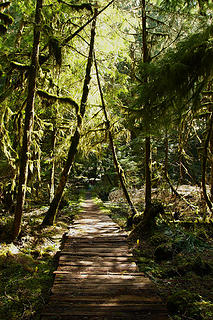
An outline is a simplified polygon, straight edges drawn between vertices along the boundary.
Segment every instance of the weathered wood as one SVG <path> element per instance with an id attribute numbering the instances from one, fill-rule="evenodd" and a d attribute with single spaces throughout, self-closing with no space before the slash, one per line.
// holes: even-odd
<path id="1" fill-rule="evenodd" d="M 121 320 L 130 319 L 135 320 L 139 319 L 148 320 L 164 320 L 168 319 L 166 308 L 157 294 L 156 289 L 152 281 L 139 272 L 128 246 L 127 238 L 127 234 L 120 229 L 110 218 L 98 211 L 96 206 L 93 205 L 91 200 L 87 200 L 85 212 L 81 213 L 65 238 L 65 243 L 60 255 L 58 269 L 54 272 L 55 278 L 51 296 L 49 302 L 45 307 L 40 320 L 68 320 L 76 319 Z"/>
<path id="2" fill-rule="evenodd" d="M 136 302 L 141 303 L 150 302 L 161 302 L 161 300 L 158 296 L 151 293 L 150 296 L 146 295 L 145 296 L 141 295 L 142 296 L 134 295 L 122 295 L 114 297 L 108 297 L 86 296 L 82 297 L 82 296 L 78 297 L 74 296 L 65 296 L 61 297 L 61 295 L 54 295 L 50 298 L 50 302 L 53 301 L 54 303 L 61 300 L 66 301 L 77 304 L 82 302 L 85 304 L 93 302 L 94 303 L 98 305 L 100 303 L 113 303 L 113 302 L 118 304 L 121 303 L 128 302 L 128 304 L 135 304 Z"/>
<path id="3" fill-rule="evenodd" d="M 124 313 L 126 314 L 122 315 L 122 319 L 120 316 L 112 315 L 108 319 L 106 316 L 102 316 L 90 315 L 89 318 L 84 316 L 82 316 L 76 315 L 78 316 L 70 315 L 63 315 L 63 319 L 61 316 L 57 316 L 54 312 L 53 314 L 48 313 L 48 314 L 43 316 L 42 319 L 43 320 L 88 320 L 86 319 L 93 320 L 109 320 L 107 319 L 114 320 L 126 320 L 124 319 L 133 320 L 163 320 L 168 319 L 167 313 L 157 313 L 145 315 L 143 315 L 140 313 L 139 315 L 131 312 L 132 313 Z"/>

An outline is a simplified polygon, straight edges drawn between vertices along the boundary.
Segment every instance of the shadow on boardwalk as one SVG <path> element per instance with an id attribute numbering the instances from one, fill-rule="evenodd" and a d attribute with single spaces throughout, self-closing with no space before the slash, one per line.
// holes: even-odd
<path id="1" fill-rule="evenodd" d="M 106 215 L 100 212 L 91 199 L 87 199 L 83 206 L 84 211 L 78 216 L 78 218 L 70 228 L 69 232 L 66 237 L 63 249 L 60 254 L 58 269 L 55 272 L 55 278 L 51 296 L 49 302 L 45 307 L 41 316 L 41 320 L 49 320 L 98 319 L 102 320 L 117 319 L 164 320 L 168 319 L 167 311 L 165 306 L 156 293 L 156 290 L 152 282 L 141 273 L 139 273 L 136 265 L 132 260 L 133 258 L 128 246 L 127 238 L 127 234 L 120 230 L 119 226 L 115 223 Z"/>

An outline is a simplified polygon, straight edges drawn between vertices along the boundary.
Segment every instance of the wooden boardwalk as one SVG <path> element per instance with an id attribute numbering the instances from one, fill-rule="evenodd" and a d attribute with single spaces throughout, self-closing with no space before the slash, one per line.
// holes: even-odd
<path id="1" fill-rule="evenodd" d="M 141 273 L 138 272 L 136 264 L 133 261 L 132 255 L 128 247 L 127 234 L 120 230 L 119 226 L 111 220 L 109 216 L 101 213 L 91 200 L 86 200 L 84 204 L 84 210 L 72 226 L 66 238 L 63 249 L 60 254 L 58 269 L 55 272 L 55 278 L 49 303 L 45 307 L 41 316 L 41 320 L 52 320 L 93 319 L 104 320 L 115 319 L 123 320 L 127 319 L 154 320 L 164 320 L 168 319 L 167 311 L 165 306 L 156 293 L 156 290 L 152 282 Z"/>

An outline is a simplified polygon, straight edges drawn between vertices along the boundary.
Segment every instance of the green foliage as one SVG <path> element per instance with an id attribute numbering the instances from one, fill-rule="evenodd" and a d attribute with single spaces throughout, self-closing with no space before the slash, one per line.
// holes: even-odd
<path id="1" fill-rule="evenodd" d="M 162 123 L 165 124 L 179 118 L 190 109 L 194 111 L 201 108 L 200 102 L 201 98 L 200 94 L 206 86 L 208 81 L 212 79 L 213 63 L 213 44 L 212 40 L 213 32 L 213 27 L 211 26 L 202 32 L 190 36 L 186 39 L 178 43 L 174 50 L 170 50 L 160 59 L 155 63 L 145 64 L 141 64 L 140 74 L 142 83 L 138 86 L 137 91 L 138 97 L 135 106 L 137 110 L 136 117 L 144 117 L 147 129 L 151 125 Z M 147 83 L 143 83 L 144 77 L 149 79 Z"/>
<path id="2" fill-rule="evenodd" d="M 1 237 L 0 248 L 0 294 L 1 300 L 0 315 L 0 319 L 9 320 L 19 320 L 40 319 L 40 313 L 50 294 L 50 289 L 53 282 L 53 272 L 56 268 L 56 261 L 54 257 L 60 248 L 62 236 L 67 231 L 68 225 L 72 224 L 73 218 L 81 210 L 80 206 L 83 195 L 79 190 L 70 192 L 71 188 L 66 191 L 65 196 L 68 200 L 69 206 L 62 209 L 57 224 L 51 227 L 41 230 L 40 225 L 47 207 L 31 210 L 25 213 L 22 232 L 22 239 L 14 244 L 10 244 L 3 242 Z M 8 228 L 12 221 L 11 216 L 4 212 L 0 217 L 0 235 L 7 237 L 9 232 Z"/>
<path id="3" fill-rule="evenodd" d="M 193 304 L 201 299 L 200 298 L 199 296 L 193 293 L 189 292 L 185 290 L 179 290 L 168 298 L 167 306 L 169 311 L 169 312 L 177 314 L 187 314 L 191 316 L 195 317 L 195 319 L 201 319 L 201 316 L 199 311 L 199 307 L 196 308 L 196 304 Z"/>
<path id="4" fill-rule="evenodd" d="M 194 12 L 195 9 L 200 15 L 205 16 L 208 14 L 209 14 L 208 9 L 212 9 L 212 1 L 208 0 L 196 0 L 198 1 L 189 0 L 185 1 L 183 0 L 177 1 L 179 0 L 159 0 L 161 6 L 167 10 L 189 12 L 195 13 Z"/>

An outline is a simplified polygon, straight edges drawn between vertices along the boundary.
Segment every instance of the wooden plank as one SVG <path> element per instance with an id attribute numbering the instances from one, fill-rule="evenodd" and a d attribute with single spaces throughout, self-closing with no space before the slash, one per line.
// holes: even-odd
<path id="1" fill-rule="evenodd" d="M 79 236 L 73 234 L 72 236 L 70 233 L 68 233 L 68 237 L 71 239 L 72 237 L 76 239 L 79 238 L 92 238 L 90 239 L 96 238 L 103 239 L 105 240 L 110 238 L 114 241 L 120 238 L 123 239 L 128 236 L 126 233 L 111 233 L 113 232 L 107 233 L 99 233 L 99 235 L 96 231 L 96 233 L 86 235 L 86 237 L 84 233 L 83 233 Z"/>
<path id="2" fill-rule="evenodd" d="M 67 255 L 65 256 L 61 256 L 59 260 L 59 265 L 64 265 L 79 266 L 83 267 L 84 265 L 85 269 L 87 266 L 99 266 L 97 267 L 104 266 L 116 266 L 120 265 L 125 266 L 132 266 L 136 267 L 136 264 L 133 262 L 129 260 L 119 260 L 121 261 L 115 260 L 109 260 L 105 259 L 105 261 L 97 259 L 97 261 L 95 261 L 95 259 L 91 261 L 90 259 L 81 260 L 77 259 L 72 259 L 72 256 Z"/>
<path id="3" fill-rule="evenodd" d="M 141 312 L 149 311 L 150 313 L 155 311 L 160 312 L 165 312 L 166 311 L 166 307 L 164 305 L 160 304 L 148 304 L 150 303 L 142 304 L 123 304 L 121 309 L 121 305 L 111 304 L 106 305 L 86 304 L 72 304 L 65 302 L 59 302 L 56 307 L 55 303 L 46 306 L 46 312 L 52 312 L 57 310 L 57 313 L 63 314 L 80 315 L 89 315 L 94 314 L 99 315 L 103 315 L 109 312 L 113 314 L 119 313 L 122 312 L 136 312 L 143 311 Z M 72 309 L 71 313 L 70 309 Z"/>
<path id="4" fill-rule="evenodd" d="M 149 314 L 151 313 L 141 315 L 141 312 L 140 314 L 134 313 L 126 313 L 122 315 L 122 319 L 120 316 L 112 315 L 96 316 L 95 314 L 88 316 L 85 317 L 84 315 L 82 316 L 76 315 L 78 316 L 70 315 L 58 315 L 48 313 L 47 315 L 43 315 L 40 320 L 127 320 L 125 319 L 132 320 L 168 320 L 168 315 L 165 313 L 155 313 Z"/>
<path id="5" fill-rule="evenodd" d="M 109 241 L 107 242 L 112 242 L 116 241 L 117 242 L 121 241 L 121 242 L 125 241 L 125 242 L 127 241 L 126 236 L 127 238 L 127 234 L 123 235 L 125 236 L 116 235 L 108 236 L 102 236 L 100 235 L 95 237 L 91 236 L 88 236 L 86 237 L 82 235 L 81 237 L 73 236 L 66 236 L 66 243 L 72 243 L 74 241 L 80 241 L 85 242 L 83 241 L 88 241 L 97 242 L 95 241 L 102 242 L 100 241 L 104 242 Z"/>
<path id="6" fill-rule="evenodd" d="M 108 262 L 118 263 L 121 262 L 134 262 L 134 258 L 132 256 L 128 256 L 122 257 L 124 256 L 110 257 L 96 257 L 92 256 L 92 257 L 89 256 L 85 257 L 72 255 L 72 261 L 75 262 L 80 262 L 78 263 L 84 262 L 88 262 L 86 261 L 93 262 L 103 262 L 101 263 Z M 61 255 L 59 258 L 59 260 L 64 260 L 67 258 L 69 258 L 69 255 Z"/>
<path id="7" fill-rule="evenodd" d="M 62 249 L 62 253 L 63 255 L 78 256 L 92 256 L 109 257 L 131 257 L 131 254 L 127 252 L 97 252 L 94 250 L 95 251 L 85 252 L 81 252 L 72 250 L 68 251 L 63 251 Z"/>
<path id="8" fill-rule="evenodd" d="M 85 211 L 79 214 L 79 218 L 74 222 L 65 238 L 65 243 L 59 259 L 58 269 L 54 272 L 55 278 L 49 303 L 46 307 L 42 315 L 41 320 L 72 320 L 76 319 L 111 320 L 123 320 L 127 319 L 136 320 L 164 320 L 168 319 L 165 306 L 162 303 L 151 280 L 145 277 L 143 273 L 139 273 L 129 248 L 127 238 L 127 233 L 122 231 L 119 226 L 110 219 L 107 215 L 101 214 L 97 211 L 97 207 L 93 205 L 91 200 L 88 200 Z"/>
<path id="9" fill-rule="evenodd" d="M 123 249 L 130 250 L 130 249 L 127 243 L 121 242 L 119 243 L 115 242 L 109 243 L 111 242 L 92 242 L 89 241 L 85 242 L 73 242 L 69 244 L 67 242 L 64 246 L 64 248 L 70 247 L 77 248 L 93 248 L 91 247 L 100 248 L 119 248 Z"/>
<path id="10" fill-rule="evenodd" d="M 147 283 L 152 284 L 152 283 L 149 279 L 145 278 L 141 281 L 141 280 L 136 278 L 122 280 L 120 279 L 110 279 L 112 280 L 106 279 L 99 279 L 91 278 L 93 279 L 88 278 L 82 279 L 81 277 L 77 278 L 72 278 L 70 279 L 69 277 L 65 278 L 58 277 L 58 274 L 55 279 L 54 283 L 58 283 L 67 284 L 67 283 L 72 284 L 76 284 L 81 283 L 86 284 L 90 283 L 94 285 L 95 284 L 107 284 L 105 285 L 112 284 L 122 284 L 122 283 L 127 285 L 136 284 Z"/>
<path id="11" fill-rule="evenodd" d="M 125 253 L 129 253 L 130 256 L 130 250 L 127 249 L 129 248 L 122 248 L 116 247 L 112 248 L 102 247 L 82 247 L 70 247 L 69 250 L 65 251 L 62 251 L 62 255 L 68 255 L 71 253 L 87 253 L 85 254 L 92 253 L 97 253 L 95 254 L 102 253 L 110 253 L 112 256 L 114 253 L 119 254 L 122 256 Z"/>
<path id="12" fill-rule="evenodd" d="M 112 294 L 112 289 L 113 291 L 113 295 L 120 295 L 124 294 L 131 295 L 139 295 L 145 291 L 146 289 L 148 293 L 149 293 L 154 290 L 154 286 L 153 288 L 148 288 L 146 284 L 142 284 L 141 287 L 135 288 L 137 287 L 133 288 L 130 286 L 116 286 L 112 287 L 112 286 L 107 288 L 102 286 L 102 287 L 95 288 L 94 292 L 94 288 L 90 288 L 80 287 L 78 288 L 70 286 L 65 286 L 65 285 L 58 287 L 53 287 L 51 291 L 53 294 L 57 294 L 61 293 L 62 296 L 68 295 L 81 296 L 89 296 L 87 295 L 98 296 L 100 295 L 105 296 L 111 296 Z"/>
<path id="13" fill-rule="evenodd" d="M 65 296 L 61 297 L 61 295 L 53 295 L 50 297 L 50 301 L 54 301 L 56 302 L 61 300 L 69 302 L 72 302 L 76 304 L 84 302 L 82 303 L 86 304 L 92 302 L 96 304 L 105 303 L 113 303 L 121 304 L 125 302 L 128 302 L 128 304 L 135 304 L 136 302 L 140 303 L 151 302 L 161 302 L 161 301 L 160 297 L 155 294 L 155 296 L 152 292 L 150 295 L 145 294 L 140 296 L 132 295 L 122 295 L 113 297 L 109 297 L 95 296 L 96 297 L 90 296 L 86 296 L 82 297 L 82 296 L 77 297 L 69 296 Z"/>
<path id="14" fill-rule="evenodd" d="M 53 272 L 54 274 L 67 275 L 70 277 L 76 278 L 80 277 L 80 278 L 101 279 L 119 279 L 123 280 L 130 279 L 136 279 L 136 278 L 140 280 L 146 279 L 150 281 L 151 284 L 153 282 L 149 279 L 144 277 L 144 273 L 138 273 L 140 272 L 135 273 L 127 272 L 120 273 L 116 273 L 98 274 L 90 274 L 90 275 L 85 272 L 80 275 L 76 275 L 72 272 L 68 271 L 61 271 L 57 270 Z"/>
<path id="15" fill-rule="evenodd" d="M 71 271 L 75 274 L 79 274 L 87 272 L 89 274 L 95 274 L 93 273 L 101 274 L 105 274 L 109 272 L 124 272 L 126 271 L 137 272 L 137 268 L 135 267 L 125 267 L 121 266 L 109 267 L 88 267 L 85 271 L 85 268 L 83 267 L 74 266 L 60 265 L 59 268 L 59 270 L 67 271 L 67 270 Z"/>

